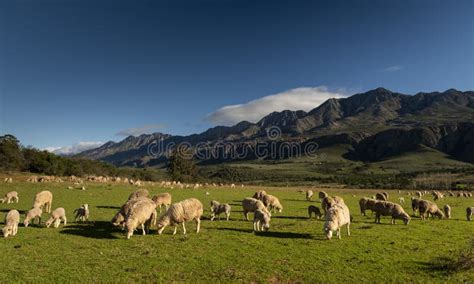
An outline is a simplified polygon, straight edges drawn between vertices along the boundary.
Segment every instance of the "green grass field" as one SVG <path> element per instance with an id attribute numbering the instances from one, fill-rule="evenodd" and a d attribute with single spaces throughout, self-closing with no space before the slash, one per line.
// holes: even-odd
<path id="1" fill-rule="evenodd" d="M 243 221 L 240 202 L 245 197 L 252 196 L 257 188 L 182 190 L 163 189 L 156 186 L 143 186 L 153 194 L 166 191 L 172 193 L 174 202 L 191 197 L 198 198 L 206 206 L 200 234 L 195 234 L 195 223 L 187 223 L 188 234 L 184 236 L 179 226 L 178 235 L 172 236 L 172 228 L 167 228 L 163 235 L 157 235 L 154 229 L 147 237 L 137 233 L 128 241 L 123 232 L 111 226 L 109 221 L 129 195 L 136 187 L 120 184 L 108 184 L 86 183 L 87 191 L 67 190 L 68 183 L 52 183 L 34 184 L 23 182 L 15 182 L 11 184 L 0 184 L 0 195 L 12 190 L 19 191 L 20 200 L 19 204 L 0 204 L 3 217 L 9 209 L 27 210 L 31 207 L 34 194 L 42 190 L 50 190 L 54 193 L 53 208 L 65 207 L 69 221 L 68 226 L 57 229 L 34 226 L 25 228 L 21 224 L 17 236 L 0 240 L 1 261 L 0 278 L 2 282 L 105 282 L 206 281 L 281 282 L 334 282 L 353 281 L 376 282 L 474 282 L 474 273 L 473 269 L 457 271 L 445 268 L 455 264 L 461 252 L 470 248 L 472 258 L 474 222 L 468 223 L 465 218 L 465 207 L 474 206 L 473 199 L 447 198 L 439 202 L 440 207 L 447 203 L 453 207 L 453 219 L 422 221 L 415 217 L 407 227 L 399 220 L 396 225 L 389 225 L 389 218 L 385 217 L 380 225 L 374 224 L 371 216 L 364 217 L 359 213 L 358 200 L 365 195 L 372 195 L 374 191 L 352 190 L 327 190 L 330 194 L 342 196 L 348 205 L 354 218 L 349 238 L 343 228 L 342 239 L 325 240 L 323 233 L 323 220 L 307 219 L 307 206 L 311 204 L 319 205 L 317 201 L 309 202 L 294 188 L 264 188 L 267 192 L 279 197 L 284 207 L 283 213 L 273 215 L 269 233 L 252 233 L 252 222 Z M 209 221 L 209 202 L 213 199 L 231 204 L 233 209 L 230 221 Z M 88 203 L 91 209 L 90 224 L 75 224 L 72 212 L 83 203 Z M 396 191 L 391 191 L 391 201 L 400 197 Z M 404 207 L 411 214 L 408 196 L 403 195 L 408 202 Z M 48 218 L 45 213 L 43 222 Z"/>

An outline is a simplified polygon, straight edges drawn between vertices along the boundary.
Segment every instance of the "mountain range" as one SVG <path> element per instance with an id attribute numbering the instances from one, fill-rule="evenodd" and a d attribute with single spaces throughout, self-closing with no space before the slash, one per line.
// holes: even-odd
<path id="1" fill-rule="evenodd" d="M 110 141 L 100 147 L 82 152 L 77 157 L 103 160 L 118 166 L 163 166 L 166 162 L 166 156 L 149 156 L 150 151 L 159 140 L 163 148 L 185 142 L 192 147 L 205 143 L 209 148 L 218 143 L 232 143 L 238 147 L 253 145 L 276 139 L 267 133 L 269 129 L 277 131 L 276 143 L 296 141 L 303 144 L 314 141 L 321 148 L 329 147 L 338 144 L 349 144 L 351 150 L 346 153 L 346 157 L 350 159 L 369 162 L 379 161 L 424 147 L 428 147 L 444 153 L 457 160 L 474 163 L 474 92 L 450 89 L 443 92 L 421 93 L 414 95 L 408 95 L 395 92 L 382 88 L 378 88 L 370 91 L 338 99 L 330 99 L 308 112 L 300 110 L 295 111 L 287 110 L 271 113 L 255 123 L 243 121 L 233 126 L 216 126 L 201 133 L 187 136 L 178 136 L 160 133 L 144 134 L 137 137 L 130 136 L 119 142 Z M 217 157 L 200 162 L 217 163 L 230 160 L 229 158 Z M 256 153 L 249 153 L 245 159 L 257 159 Z M 286 158 L 282 155 L 275 158 Z"/>

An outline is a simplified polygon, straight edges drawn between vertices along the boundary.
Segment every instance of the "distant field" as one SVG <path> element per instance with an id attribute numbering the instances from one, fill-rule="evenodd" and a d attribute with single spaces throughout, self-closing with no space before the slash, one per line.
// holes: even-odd
<path id="1" fill-rule="evenodd" d="M 167 228 L 163 236 L 156 235 L 154 230 L 147 236 L 135 235 L 129 240 L 125 239 L 124 233 L 110 225 L 109 221 L 129 195 L 136 187 L 120 184 L 98 184 L 86 183 L 86 191 L 65 189 L 71 184 L 44 183 L 34 184 L 19 182 L 8 184 L 0 183 L 0 195 L 12 190 L 19 191 L 20 200 L 19 204 L 0 204 L 3 217 L 9 209 L 14 208 L 23 211 L 31 207 L 34 194 L 42 190 L 50 190 L 54 193 L 53 208 L 64 207 L 68 214 L 69 224 L 59 229 L 20 226 L 17 237 L 0 239 L 1 263 L 0 278 L 2 282 L 89 282 L 190 281 L 200 280 L 276 282 L 280 281 L 325 282 L 363 281 L 368 282 L 474 282 L 474 270 L 456 272 L 445 269 L 445 265 L 457 260 L 461 251 L 473 248 L 474 222 L 468 223 L 465 218 L 465 207 L 474 205 L 474 199 L 447 198 L 438 202 L 440 206 L 449 203 L 453 208 L 453 219 L 422 221 L 415 217 L 407 227 L 399 220 L 396 225 L 389 225 L 390 219 L 386 216 L 380 225 L 373 224 L 374 218 L 361 216 L 358 207 L 358 199 L 365 195 L 372 195 L 374 191 L 358 190 L 327 190 L 330 194 L 343 196 L 355 218 L 349 238 L 343 228 L 342 240 L 325 240 L 322 229 L 324 221 L 307 218 L 307 206 L 311 204 L 319 205 L 317 201 L 309 202 L 294 187 L 282 188 L 261 188 L 280 198 L 284 208 L 283 212 L 272 217 L 270 232 L 256 234 L 252 232 L 252 223 L 243 221 L 240 202 L 245 197 L 253 195 L 257 188 L 183 190 L 144 186 L 153 193 L 170 192 L 175 202 L 190 197 L 198 198 L 205 206 L 205 218 L 209 217 L 209 202 L 213 199 L 232 204 L 231 222 L 203 220 L 201 234 L 195 234 L 195 223 L 187 223 L 188 234 L 184 237 L 180 227 L 176 236 L 171 236 L 172 228 Z M 72 211 L 83 203 L 88 203 L 91 208 L 91 224 L 75 224 Z M 394 202 L 399 196 L 397 191 L 390 191 L 390 199 Z M 411 214 L 408 195 L 402 194 L 408 202 L 403 206 Z"/>

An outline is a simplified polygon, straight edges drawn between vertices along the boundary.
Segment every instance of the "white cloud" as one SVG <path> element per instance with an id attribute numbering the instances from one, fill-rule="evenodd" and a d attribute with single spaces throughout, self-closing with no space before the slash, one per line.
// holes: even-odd
<path id="1" fill-rule="evenodd" d="M 390 66 L 382 70 L 385 72 L 394 72 L 399 71 L 405 68 L 403 67 L 405 66 L 397 65 L 393 65 L 395 66 Z"/>
<path id="2" fill-rule="evenodd" d="M 319 87 L 303 87 L 292 89 L 279 93 L 253 100 L 243 104 L 225 106 L 207 115 L 205 120 L 215 125 L 233 125 L 244 120 L 255 123 L 265 116 L 274 111 L 293 110 L 301 110 L 308 111 L 313 109 L 321 104 L 329 98 L 340 98 L 346 96 L 343 91 L 337 91 L 335 92 L 329 91 L 325 86 Z"/>
<path id="3" fill-rule="evenodd" d="M 85 141 L 83 142 L 79 142 L 75 144 L 69 146 L 57 147 L 49 147 L 42 149 L 58 155 L 71 155 L 75 154 L 91 149 L 99 147 L 105 143 L 101 142 L 89 141 Z"/>
<path id="4" fill-rule="evenodd" d="M 116 136 L 138 136 L 144 134 L 150 134 L 159 130 L 166 128 L 166 125 L 162 124 L 148 124 L 150 125 L 146 125 L 139 127 L 126 129 L 122 130 L 117 133 L 116 132 Z"/>

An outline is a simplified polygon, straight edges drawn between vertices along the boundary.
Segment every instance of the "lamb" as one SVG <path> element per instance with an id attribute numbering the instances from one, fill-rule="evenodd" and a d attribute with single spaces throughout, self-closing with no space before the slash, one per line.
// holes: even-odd
<path id="1" fill-rule="evenodd" d="M 419 205 L 419 209 L 420 215 L 422 220 L 425 220 L 431 214 L 432 216 L 436 216 L 440 219 L 444 217 L 444 214 L 438 207 L 435 203 L 427 200 L 420 200 Z"/>
<path id="2" fill-rule="evenodd" d="M 474 207 L 467 207 L 466 210 L 466 215 L 467 221 L 471 221 L 472 217 L 472 216 L 474 213 Z"/>
<path id="3" fill-rule="evenodd" d="M 18 225 L 20 221 L 20 213 L 16 210 L 13 209 L 8 212 L 5 218 L 5 225 L 3 229 L 2 230 L 4 238 L 6 238 L 11 235 L 13 236 L 17 235 Z"/>
<path id="4" fill-rule="evenodd" d="M 125 219 L 128 214 L 130 210 L 134 204 L 142 199 L 146 199 L 142 197 L 140 197 L 138 198 L 129 200 L 124 204 L 123 204 L 121 208 L 115 215 L 112 219 L 111 222 L 114 226 L 122 226 L 122 228 L 125 224 Z"/>
<path id="5" fill-rule="evenodd" d="M 46 222 L 45 224 L 48 229 L 54 221 L 54 228 L 58 228 L 62 220 L 64 224 L 64 227 L 67 223 L 67 219 L 66 216 L 65 209 L 61 207 L 57 208 L 52 212 L 50 217 Z"/>
<path id="6" fill-rule="evenodd" d="M 307 190 L 306 193 L 306 197 L 307 201 L 312 201 L 313 191 L 311 190 Z"/>
<path id="7" fill-rule="evenodd" d="M 390 216 L 392 217 L 391 222 L 391 224 L 395 224 L 395 219 L 402 219 L 405 225 L 408 225 L 411 219 L 410 217 L 399 204 L 394 203 L 387 201 L 379 201 L 375 203 L 375 207 L 374 210 L 376 214 L 375 222 L 380 224 L 380 216 Z"/>
<path id="8" fill-rule="evenodd" d="M 270 215 L 268 215 L 268 213 L 259 209 L 257 209 L 254 213 L 254 218 L 253 223 L 254 231 L 268 231 L 270 227 Z"/>
<path id="9" fill-rule="evenodd" d="M 80 221 L 84 222 L 88 222 L 89 215 L 90 213 L 88 204 L 84 204 L 79 207 L 80 208 L 75 209 L 73 213 L 75 213 L 75 220 L 76 222 Z"/>
<path id="10" fill-rule="evenodd" d="M 450 205 L 446 204 L 443 209 L 444 209 L 444 212 L 447 219 L 450 219 L 451 217 L 451 209 Z"/>
<path id="11" fill-rule="evenodd" d="M 325 215 L 326 221 L 324 225 L 324 229 L 327 239 L 330 240 L 333 235 L 333 231 L 336 231 L 338 239 L 342 238 L 341 237 L 341 233 L 340 231 L 342 226 L 347 225 L 347 233 L 350 237 L 350 213 L 348 207 L 342 202 L 341 204 L 340 202 L 334 204 L 327 210 Z"/>
<path id="12" fill-rule="evenodd" d="M 322 191 L 318 193 L 319 200 L 320 198 L 321 200 L 325 198 L 326 197 L 328 197 L 328 194 L 326 192 Z"/>
<path id="13" fill-rule="evenodd" d="M 214 200 L 212 201 L 211 202 L 211 221 L 213 221 L 217 214 L 219 221 L 220 219 L 220 215 L 221 213 L 225 213 L 226 217 L 226 220 L 229 221 L 230 214 L 231 210 L 231 206 L 228 204 L 221 204 L 218 202 Z"/>
<path id="14" fill-rule="evenodd" d="M 263 190 L 260 190 L 256 192 L 253 196 L 254 199 L 257 199 L 263 201 L 263 197 L 268 194 Z"/>
<path id="15" fill-rule="evenodd" d="M 273 212 L 279 211 L 277 212 L 281 213 L 283 209 L 283 207 L 278 198 L 272 195 L 264 195 L 262 201 L 267 208 L 269 210 L 273 210 Z"/>
<path id="16" fill-rule="evenodd" d="M 144 189 L 140 189 L 133 192 L 129 195 L 128 200 L 135 199 L 141 197 L 148 197 L 149 195 L 149 194 L 148 190 Z"/>
<path id="17" fill-rule="evenodd" d="M 404 197 L 399 197 L 398 199 L 400 204 L 405 204 L 405 200 Z"/>
<path id="18" fill-rule="evenodd" d="M 156 209 L 156 203 L 148 198 L 142 198 L 133 204 L 125 219 L 125 230 L 128 232 L 126 237 L 128 240 L 132 236 L 134 231 L 140 226 L 142 229 L 142 234 L 145 235 L 148 233 L 150 226 L 155 224 L 157 216 Z"/>
<path id="19" fill-rule="evenodd" d="M 18 193 L 16 191 L 13 191 L 6 193 L 4 198 L 0 199 L 1 204 L 6 202 L 8 204 L 15 202 L 18 203 L 19 201 Z"/>
<path id="20" fill-rule="evenodd" d="M 387 195 L 386 195 L 383 193 L 376 193 L 375 197 L 376 197 L 377 200 L 386 201 L 388 200 Z"/>
<path id="21" fill-rule="evenodd" d="M 25 218 L 23 223 L 25 227 L 28 227 L 31 220 L 38 220 L 38 225 L 41 224 L 41 220 L 42 210 L 39 208 L 35 207 L 31 209 L 26 213 Z"/>
<path id="22" fill-rule="evenodd" d="M 321 211 L 320 210 L 317 206 L 310 205 L 309 207 L 308 205 L 308 214 L 310 219 L 312 216 L 313 213 L 317 219 L 320 219 L 322 215 Z"/>
<path id="23" fill-rule="evenodd" d="M 270 217 L 271 215 L 271 214 L 267 209 L 263 203 L 263 202 L 257 199 L 253 198 L 246 198 L 242 201 L 243 213 L 245 218 L 248 222 L 248 213 L 250 212 L 254 212 L 258 209 L 259 209 L 269 214 Z"/>
<path id="24" fill-rule="evenodd" d="M 163 194 L 159 194 L 152 197 L 152 199 L 155 203 L 159 210 L 161 214 L 161 209 L 163 205 L 167 211 L 167 209 L 168 209 L 171 204 L 172 200 L 172 198 L 171 194 L 167 193 L 161 193 Z"/>
<path id="25" fill-rule="evenodd" d="M 51 211 L 52 202 L 53 198 L 53 194 L 49 191 L 42 191 L 38 193 L 35 196 L 33 207 L 36 207 L 41 209 L 45 208 L 45 212 L 50 213 Z"/>
<path id="26" fill-rule="evenodd" d="M 183 234 L 186 234 L 185 222 L 195 220 L 197 226 L 196 233 L 199 233 L 200 229 L 200 219 L 203 213 L 203 207 L 202 203 L 198 200 L 194 198 L 190 198 L 177 203 L 172 204 L 165 214 L 161 217 L 157 224 L 158 228 L 158 234 L 162 234 L 165 227 L 169 225 L 173 225 L 175 226 L 173 234 L 174 236 L 176 233 L 178 224 L 182 223 L 183 227 Z"/>

